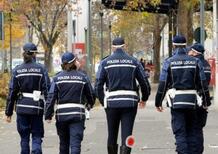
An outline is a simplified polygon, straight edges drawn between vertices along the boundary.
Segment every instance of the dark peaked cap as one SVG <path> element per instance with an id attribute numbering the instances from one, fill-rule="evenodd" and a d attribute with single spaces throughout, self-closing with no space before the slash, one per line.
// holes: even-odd
<path id="1" fill-rule="evenodd" d="M 117 48 L 122 47 L 125 45 L 125 42 L 123 38 L 119 37 L 118 37 L 114 39 L 112 43 L 113 48 L 114 47 L 119 47 Z"/>
<path id="2" fill-rule="evenodd" d="M 186 38 L 184 36 L 180 35 L 176 35 L 175 37 L 174 35 L 173 41 L 173 45 L 180 46 L 186 45 Z"/>

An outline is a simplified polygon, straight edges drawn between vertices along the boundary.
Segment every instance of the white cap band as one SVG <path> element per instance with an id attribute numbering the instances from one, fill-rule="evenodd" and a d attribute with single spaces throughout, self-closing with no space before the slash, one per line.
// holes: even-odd
<path id="1" fill-rule="evenodd" d="M 119 48 L 123 47 L 125 44 L 121 44 L 123 45 L 112 45 L 112 47 Z"/>
<path id="2" fill-rule="evenodd" d="M 73 57 L 75 58 L 68 62 L 69 63 L 73 63 L 71 62 L 75 61 L 76 57 Z"/>
<path id="3" fill-rule="evenodd" d="M 183 46 L 187 44 L 185 43 L 173 43 L 173 45 L 179 46 Z"/>
<path id="4" fill-rule="evenodd" d="M 192 48 L 191 49 L 191 50 L 199 54 L 203 54 L 202 53 Z"/>

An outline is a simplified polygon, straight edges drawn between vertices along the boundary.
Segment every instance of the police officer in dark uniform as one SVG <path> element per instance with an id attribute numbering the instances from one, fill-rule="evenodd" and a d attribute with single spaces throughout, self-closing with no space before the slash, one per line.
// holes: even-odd
<path id="1" fill-rule="evenodd" d="M 47 103 L 46 101 L 46 105 L 45 120 L 51 120 L 53 116 L 55 102 L 57 102 L 56 119 L 56 124 L 57 132 L 59 136 L 60 143 L 59 152 L 61 154 L 80 154 L 81 150 L 81 143 L 83 139 L 83 134 L 85 127 L 85 109 L 86 107 L 90 108 L 94 105 L 95 99 L 92 94 L 94 93 L 89 80 L 87 76 L 79 71 L 77 69 L 76 65 L 77 61 L 75 56 L 70 52 L 65 52 L 62 57 L 62 67 L 63 71 L 56 75 L 53 80 L 49 93 Z M 84 104 L 83 97 L 86 97 L 87 100 L 87 104 Z M 70 148 L 70 153 L 69 151 Z"/>
<path id="2" fill-rule="evenodd" d="M 205 108 L 211 104 L 209 94 L 208 88 L 208 84 L 205 76 L 202 64 L 199 59 L 187 55 L 186 40 L 183 36 L 179 35 L 174 37 L 173 41 L 174 49 L 174 55 L 164 61 L 162 71 L 160 77 L 159 85 L 155 101 L 155 105 L 158 111 L 161 112 L 163 111 L 162 102 L 166 93 L 168 106 L 172 107 L 171 108 L 172 124 L 172 129 L 175 136 L 176 142 L 176 151 L 180 154 L 199 154 L 198 151 L 197 142 L 195 137 L 196 125 L 197 121 L 196 110 L 197 104 L 201 105 Z M 199 86 L 202 92 L 203 103 L 197 92 L 198 88 Z"/>
<path id="3" fill-rule="evenodd" d="M 117 140 L 120 122 L 121 124 L 121 130 L 122 144 L 120 148 L 120 154 L 131 154 L 131 149 L 126 144 L 126 140 L 132 133 L 135 118 L 137 111 L 137 107 L 140 100 L 137 91 L 137 80 L 141 88 L 142 96 L 140 105 L 144 106 L 150 94 L 149 84 L 144 72 L 143 68 L 139 61 L 126 53 L 124 50 L 124 39 L 118 37 L 113 40 L 113 46 L 114 50 L 113 54 L 107 57 L 101 61 L 98 70 L 96 78 L 96 82 L 95 87 L 96 95 L 99 99 L 100 103 L 105 107 L 106 114 L 108 126 L 108 139 L 107 144 L 108 154 L 117 154 L 118 148 Z"/>
<path id="4" fill-rule="evenodd" d="M 198 154 L 202 154 L 204 150 L 204 142 L 203 129 L 206 124 L 207 118 L 207 113 L 208 115 L 207 109 L 206 109 L 201 106 L 199 107 L 197 107 L 197 126 L 195 133 L 197 137 L 198 153 Z M 209 64 L 204 58 L 204 54 L 205 50 L 203 46 L 199 43 L 197 43 L 192 46 L 191 45 L 191 50 L 187 53 L 191 56 L 193 56 L 197 58 L 201 61 L 203 65 L 204 71 L 206 77 L 207 85 L 209 86 L 210 81 L 211 77 L 211 69 Z M 200 96 L 202 96 L 202 92 L 200 89 L 198 92 Z M 206 105 L 206 102 L 205 103 Z"/>
<path id="5" fill-rule="evenodd" d="M 21 149 L 21 154 L 30 154 L 29 139 L 30 141 L 30 134 L 32 134 L 32 154 L 41 154 L 42 152 L 41 145 L 43 136 L 44 136 L 43 120 L 44 106 L 45 100 L 47 96 L 47 88 L 45 79 L 44 68 L 40 65 L 34 62 L 33 55 L 37 50 L 36 46 L 32 43 L 28 43 L 24 45 L 23 50 L 24 63 L 14 68 L 12 72 L 12 77 L 11 77 L 9 93 L 7 101 L 6 109 L 5 113 L 7 118 L 7 122 L 11 122 L 11 117 L 13 113 L 14 105 L 16 102 L 17 124 L 17 129 L 21 138 L 21 143 L 20 141 Z"/>

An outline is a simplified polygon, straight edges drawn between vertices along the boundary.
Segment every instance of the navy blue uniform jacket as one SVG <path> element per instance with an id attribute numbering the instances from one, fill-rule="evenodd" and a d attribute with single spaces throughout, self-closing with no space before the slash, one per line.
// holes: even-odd
<path id="1" fill-rule="evenodd" d="M 81 72 L 76 70 L 71 70 L 73 71 L 63 71 L 56 75 L 54 78 L 49 91 L 48 99 L 46 102 L 46 106 L 45 119 L 51 119 L 53 115 L 54 111 L 54 106 L 57 102 L 56 119 L 59 122 L 63 122 L 75 120 L 84 120 L 85 118 L 85 106 L 88 105 L 92 107 L 94 104 L 95 100 L 93 89 L 89 80 L 87 76 Z M 86 98 L 87 102 L 87 104 L 83 101 L 84 96 Z"/>
<path id="2" fill-rule="evenodd" d="M 156 95 L 155 104 L 156 107 L 162 106 L 162 102 L 167 91 L 169 89 L 173 88 L 179 91 L 195 90 L 199 90 L 199 88 L 202 92 L 203 100 L 203 104 L 204 106 L 208 106 L 212 103 L 210 103 L 210 99 L 207 79 L 206 79 L 203 66 L 199 59 L 194 57 L 188 56 L 186 53 L 186 49 L 184 48 L 176 48 L 175 53 L 172 57 L 168 58 L 164 61 L 160 78 L 158 90 Z M 182 94 L 182 93 L 172 100 L 175 104 L 174 103 L 173 108 L 195 108 L 197 102 L 196 97 L 192 97 L 195 95 L 187 94 Z"/>
<path id="3" fill-rule="evenodd" d="M 30 62 L 28 63 L 24 63 L 14 68 L 12 72 L 12 75 L 9 87 L 9 93 L 7 101 L 6 109 L 5 114 L 10 117 L 13 113 L 14 105 L 16 102 L 16 111 L 19 115 L 20 114 L 43 115 L 44 111 L 44 108 L 45 100 L 47 96 L 47 85 L 45 77 L 45 70 L 41 65 L 34 62 Z M 34 101 L 34 99 L 33 98 L 24 96 L 24 93 L 32 95 L 34 91 L 34 90 L 39 91 L 41 91 L 41 95 L 39 101 Z"/>
<path id="4" fill-rule="evenodd" d="M 138 83 L 140 87 L 142 95 L 141 100 L 146 101 L 150 94 L 150 86 L 146 76 L 143 68 L 139 61 L 131 56 L 130 56 L 119 47 L 113 54 L 107 57 L 101 61 L 98 70 L 96 77 L 96 81 L 95 88 L 96 95 L 99 99 L 101 104 L 109 108 L 115 108 L 136 107 L 140 99 L 138 93 Z"/>

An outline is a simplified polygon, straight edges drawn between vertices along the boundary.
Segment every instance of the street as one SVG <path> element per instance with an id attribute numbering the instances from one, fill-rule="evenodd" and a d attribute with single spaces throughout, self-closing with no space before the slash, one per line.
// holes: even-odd
<path id="1" fill-rule="evenodd" d="M 158 113 L 153 106 L 154 106 L 154 96 L 153 92 L 149 100 L 145 109 L 139 109 L 136 119 L 133 136 L 135 136 L 136 144 L 132 150 L 132 154 L 175 154 L 175 142 L 174 137 L 171 130 L 169 109 L 165 107 L 165 111 L 162 113 Z M 82 143 L 82 154 L 106 154 L 107 152 L 106 139 L 107 141 L 107 127 L 105 115 L 104 111 L 102 107 L 95 107 L 91 112 L 91 119 L 86 122 L 86 127 L 84 139 Z M 19 136 L 16 130 L 16 124 L 15 117 L 14 115 L 12 123 L 8 124 L 2 119 L 3 115 L 2 111 L 0 122 L 0 144 L 1 154 L 18 154 L 20 149 L 19 144 Z M 217 123 L 218 112 L 211 107 L 209 111 L 209 115 L 207 125 L 205 129 L 205 154 L 218 154 L 218 121 Z M 58 153 L 58 137 L 56 133 L 55 124 L 55 120 L 50 124 L 45 123 L 45 137 L 43 143 L 43 154 L 53 154 Z M 120 144 L 120 138 L 118 142 Z"/>

